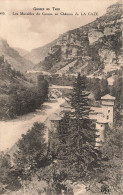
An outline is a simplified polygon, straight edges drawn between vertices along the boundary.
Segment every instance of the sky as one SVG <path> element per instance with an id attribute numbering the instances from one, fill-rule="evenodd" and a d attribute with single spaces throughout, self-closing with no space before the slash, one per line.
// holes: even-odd
<path id="1" fill-rule="evenodd" d="M 59 35 L 68 31 L 82 26 L 94 20 L 98 17 L 106 13 L 106 9 L 111 5 L 117 2 L 117 0 L 56 0 L 58 1 L 50 0 L 0 0 L 0 37 L 6 40 L 11 47 L 15 47 L 24 49 L 29 51 L 35 48 L 40 47 L 56 39 Z M 20 12 L 29 13 L 34 13 L 35 15 L 20 15 Z M 69 16 L 61 15 L 61 13 L 74 14 Z M 42 13 L 51 13 L 54 15 L 42 15 Z M 32 10 L 36 8 L 41 8 L 45 10 Z M 58 8 L 57 10 L 53 10 L 53 7 Z M 50 8 L 50 10 L 46 10 L 45 8 Z M 2 15 L 3 11 L 6 15 Z M 36 15 L 37 12 L 41 15 Z M 55 15 L 56 12 L 59 15 Z M 75 15 L 77 13 L 80 15 Z M 96 11 L 96 15 L 94 15 L 95 13 Z"/>

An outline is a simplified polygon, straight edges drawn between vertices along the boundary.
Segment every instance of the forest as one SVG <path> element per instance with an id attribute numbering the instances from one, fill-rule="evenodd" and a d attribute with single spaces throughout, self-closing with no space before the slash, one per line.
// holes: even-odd
<path id="1" fill-rule="evenodd" d="M 123 137 L 123 133 L 120 119 L 116 117 L 114 127 L 106 129 L 106 134 L 105 141 L 100 149 L 96 148 L 95 144 L 97 136 L 95 126 L 92 120 L 89 119 L 90 105 L 89 106 L 88 93 L 85 92 L 86 88 L 86 81 L 85 77 L 79 75 L 73 85 L 73 89 L 71 97 L 71 105 L 73 109 L 62 118 L 56 132 L 51 132 L 48 144 L 45 142 L 44 135 L 47 127 L 41 123 L 35 123 L 33 127 L 29 129 L 26 135 L 22 135 L 22 137 L 17 144 L 18 147 L 15 153 L 12 155 L 2 152 L 0 154 L 0 170 L 2 174 L 0 174 L 0 193 L 3 194 L 7 192 L 12 195 L 18 192 L 18 195 L 24 194 L 37 195 L 41 194 L 46 195 L 60 195 L 64 192 L 65 195 L 74 195 L 74 191 L 75 183 L 79 183 L 86 186 L 87 194 L 94 195 L 97 193 L 100 195 L 109 193 L 114 195 L 118 194 L 122 194 L 122 162 L 123 154 L 122 149 L 123 145 L 122 141 Z M 119 97 L 117 91 L 117 98 Z"/>
<path id="2" fill-rule="evenodd" d="M 1 56 L 0 61 L 0 109 L 1 107 L 0 114 L 0 119 L 3 120 L 16 118 L 18 116 L 31 112 L 35 111 L 36 108 L 40 108 L 41 104 L 47 99 L 48 93 L 48 83 L 44 78 L 42 75 L 39 75 L 37 79 L 37 83 L 36 84 L 26 78 L 24 74 L 11 68 L 11 65 L 6 61 L 4 61 L 4 57 L 2 58 Z"/>

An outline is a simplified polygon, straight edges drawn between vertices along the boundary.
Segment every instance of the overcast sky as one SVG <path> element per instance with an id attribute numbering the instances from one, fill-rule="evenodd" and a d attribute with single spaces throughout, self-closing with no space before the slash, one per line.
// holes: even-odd
<path id="1" fill-rule="evenodd" d="M 24 48 L 22 49 L 30 50 L 34 48 L 40 47 L 54 40 L 61 34 L 67 31 L 84 25 L 94 20 L 102 15 L 106 12 L 107 7 L 117 2 L 117 0 L 56 0 L 58 1 L 50 0 L 29 0 L 31 1 L 25 0 L 0 0 L 0 12 L 5 12 L 7 15 L 0 15 L 0 36 L 8 41 L 10 46 L 15 47 Z M 39 11 L 40 13 L 45 12 L 53 13 L 53 16 L 46 16 L 38 15 L 29 16 L 13 15 L 12 13 L 26 12 L 26 13 L 30 12 L 34 13 L 38 12 L 33 10 L 34 7 L 39 8 L 50 8 L 50 11 Z M 65 16 L 59 14 L 62 12 L 67 13 L 71 13 L 75 14 L 76 12 L 79 13 L 79 16 Z M 88 12 L 98 12 L 98 16 L 92 16 L 88 15 Z M 52 11 L 52 7 L 60 8 L 60 11 Z M 86 14 L 86 16 L 80 16 L 81 12 Z M 56 12 L 60 15 L 59 16 L 54 16 Z"/>

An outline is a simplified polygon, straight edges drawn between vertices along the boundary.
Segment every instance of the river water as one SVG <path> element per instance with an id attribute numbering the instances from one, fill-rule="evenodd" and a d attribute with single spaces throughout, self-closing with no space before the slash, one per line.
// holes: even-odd
<path id="1" fill-rule="evenodd" d="M 63 98 L 59 98 L 54 102 L 48 102 L 44 103 L 41 109 L 41 110 L 18 117 L 17 119 L 5 121 L 0 121 L 0 150 L 3 151 L 7 149 L 10 149 L 18 140 L 21 136 L 22 134 L 26 134 L 27 131 L 32 127 L 35 122 L 45 122 L 46 119 L 53 113 L 58 109 L 59 109 L 61 104 L 64 103 L 65 100 Z"/>

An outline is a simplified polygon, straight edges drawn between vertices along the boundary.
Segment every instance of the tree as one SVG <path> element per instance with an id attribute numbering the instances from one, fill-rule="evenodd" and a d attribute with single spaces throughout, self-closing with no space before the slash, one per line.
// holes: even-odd
<path id="1" fill-rule="evenodd" d="M 68 114 L 67 118 L 65 114 L 65 116 L 61 122 L 60 128 L 58 130 L 57 136 L 59 141 L 57 158 L 59 166 L 59 169 L 63 171 L 67 174 L 66 177 L 70 179 L 71 178 L 75 178 L 77 179 L 82 178 L 86 178 L 91 173 L 95 171 L 96 171 L 97 167 L 98 167 L 99 151 L 95 149 L 96 130 L 95 129 L 93 122 L 89 119 L 89 113 L 90 109 L 88 99 L 87 97 L 88 95 L 85 90 L 86 89 L 85 84 L 85 77 L 81 77 L 80 74 L 79 74 L 74 85 L 73 93 L 72 96 L 71 101 L 72 111 Z"/>
<path id="2" fill-rule="evenodd" d="M 101 96 L 105 96 L 104 95 L 109 93 L 109 90 L 108 83 L 107 79 L 102 79 L 100 83 L 101 95 Z"/>
<path id="3" fill-rule="evenodd" d="M 59 140 L 57 147 L 57 160 L 60 161 L 60 165 L 63 171 L 64 169 L 66 170 L 68 165 L 69 159 L 69 154 L 70 156 L 69 150 L 70 152 L 69 148 L 69 144 L 68 140 L 70 135 L 69 134 L 70 130 L 69 132 L 69 126 L 70 118 L 69 113 L 66 113 L 60 122 L 59 130 L 58 128 L 57 131 L 56 136 L 57 140 Z"/>
<path id="4" fill-rule="evenodd" d="M 86 78 L 86 89 L 89 91 L 93 92 L 94 96 L 96 100 L 100 100 L 101 94 L 100 79 L 98 78 Z"/>
<path id="5" fill-rule="evenodd" d="M 94 84 L 90 87 L 93 87 L 89 90 L 92 90 L 94 94 L 96 100 L 100 100 L 101 96 L 100 83 L 99 79 L 97 78 L 93 78 L 93 80 L 91 82 Z"/>
<path id="6" fill-rule="evenodd" d="M 71 101 L 71 105 L 73 109 L 73 111 L 71 113 L 71 124 L 72 122 L 74 127 L 75 125 L 77 129 L 77 132 L 80 134 L 78 135 L 83 137 L 82 139 L 85 144 L 87 141 L 94 145 L 95 143 L 95 130 L 93 125 L 94 125 L 90 119 L 89 120 L 89 115 L 90 109 L 88 97 L 89 93 L 86 92 L 85 76 L 81 77 L 79 73 L 78 76 L 75 83 L 74 82 L 74 87 L 72 96 Z M 84 130 L 86 131 L 84 134 Z"/>
<path id="7" fill-rule="evenodd" d="M 43 102 L 48 99 L 48 88 L 49 86 L 47 81 L 45 80 L 43 75 L 39 75 L 37 79 L 38 79 L 38 93 L 39 97 L 42 101 Z"/>
<path id="8" fill-rule="evenodd" d="M 17 146 L 17 151 L 14 155 L 14 159 L 15 167 L 17 171 L 19 178 L 20 176 L 22 180 L 26 180 L 31 178 L 32 174 L 35 173 L 36 170 L 43 166 L 45 166 L 47 158 L 47 146 L 45 142 L 44 134 L 45 128 L 44 124 L 40 123 L 35 123 L 33 127 L 28 131 L 26 135 L 23 134 L 21 139 L 18 141 Z"/>
<path id="9" fill-rule="evenodd" d="M 19 84 L 13 84 L 13 82 L 11 86 L 10 84 L 9 97 L 9 103 L 7 107 L 8 108 L 6 112 L 8 115 L 8 117 L 13 118 L 17 116 L 19 116 L 25 114 L 29 112 L 35 111 L 35 109 L 40 107 L 41 105 L 42 102 L 43 104 L 41 97 L 38 99 L 38 94 L 37 89 L 31 88 L 26 88 L 23 86 L 17 85 Z"/>
<path id="10" fill-rule="evenodd" d="M 34 112 L 36 108 L 40 108 L 41 104 L 43 104 L 48 98 L 48 83 L 43 77 L 42 79 L 40 78 L 38 82 L 38 87 L 33 87 L 21 85 L 17 82 L 16 84 L 14 78 L 12 78 L 11 81 L 11 83 L 8 90 L 6 92 L 9 97 L 5 102 L 4 98 L 1 102 L 2 109 L 0 113 L 0 117 L 9 118 L 14 118 L 17 116 L 19 116 L 30 112 Z"/>
<path id="11" fill-rule="evenodd" d="M 87 176 L 90 171 L 94 171 L 98 163 L 98 152 L 95 148 L 96 137 L 96 131 L 93 122 L 89 119 L 89 115 L 90 109 L 88 99 L 88 93 L 84 90 L 86 90 L 85 78 L 83 75 L 83 77 L 79 74 L 74 85 L 73 96 L 72 94 L 71 104 L 73 108 L 73 112 L 71 113 L 70 128 L 70 136 L 69 140 L 70 146 L 71 151 L 70 160 L 74 166 L 73 168 L 77 174 L 81 177 L 83 177 Z"/>
<path id="12" fill-rule="evenodd" d="M 18 178 L 16 174 L 13 174 L 13 166 L 11 162 L 11 158 L 9 154 L 8 153 L 0 152 L 0 194 L 1 194 L 8 190 L 17 190 L 20 186 L 20 184 Z"/>
<path id="13" fill-rule="evenodd" d="M 99 175 L 98 176 L 100 180 L 98 181 L 103 183 L 107 182 L 107 185 L 108 183 L 110 189 L 116 193 L 113 194 L 122 194 L 122 173 L 123 163 L 122 165 L 123 157 L 123 135 L 122 126 L 118 126 L 111 129 L 110 129 L 106 132 L 106 136 L 105 141 L 102 148 L 102 152 L 103 156 L 102 157 L 103 163 L 101 168 L 101 172 L 103 172 Z"/>
<path id="14" fill-rule="evenodd" d="M 123 82 L 123 81 L 122 77 L 116 77 L 113 85 L 111 88 L 111 95 L 115 97 L 116 97 L 115 104 L 115 109 L 114 107 L 115 113 L 114 111 L 114 116 L 115 122 L 114 120 L 116 127 L 118 123 L 119 124 L 121 125 L 122 123 L 122 116 L 121 114 L 123 106 L 123 100 L 122 102 L 123 92 L 122 88 Z"/>

